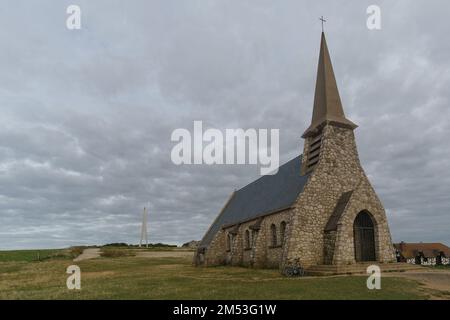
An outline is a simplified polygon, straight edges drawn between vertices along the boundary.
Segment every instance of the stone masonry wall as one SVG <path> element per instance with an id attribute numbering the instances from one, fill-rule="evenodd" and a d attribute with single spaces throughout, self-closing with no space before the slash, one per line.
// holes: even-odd
<path id="1" fill-rule="evenodd" d="M 223 230 L 219 230 L 216 234 L 208 247 L 203 259 L 204 263 L 202 264 L 205 266 L 209 266 L 222 265 L 226 263 L 226 235 Z M 201 259 L 194 257 L 194 260 L 198 263 Z M 196 257 L 200 254 L 197 250 Z"/>
<path id="2" fill-rule="evenodd" d="M 348 264 L 355 263 L 353 232 L 353 223 L 358 213 L 362 211 L 368 211 L 374 223 L 375 239 L 375 246 L 376 260 L 382 263 L 396 261 L 395 256 L 395 252 L 393 248 L 390 234 L 384 209 L 380 201 L 373 190 L 367 179 L 362 179 L 361 184 L 357 187 L 350 200 L 338 224 L 338 232 L 335 247 L 336 247 L 333 260 L 333 264 Z"/>
<path id="3" fill-rule="evenodd" d="M 376 239 L 380 261 L 394 261 L 390 236 L 385 214 L 381 204 L 360 165 L 353 130 L 327 124 L 323 129 L 322 145 L 318 163 L 311 175 L 303 191 L 297 199 L 291 220 L 291 228 L 289 228 L 288 242 L 284 248 L 282 268 L 291 265 L 299 265 L 305 268 L 314 265 L 325 263 L 324 250 L 324 229 L 342 193 L 352 190 L 358 190 L 352 196 L 352 200 L 355 204 L 353 210 L 369 210 L 376 220 L 378 239 Z M 354 262 L 353 239 L 353 222 L 354 216 L 349 212 L 341 222 L 341 227 L 337 230 L 335 247 L 332 264 Z M 307 138 L 305 142 L 304 155 L 308 155 L 308 148 L 311 138 Z M 303 161 L 307 161 L 307 157 L 303 156 Z M 327 246 L 333 245 L 328 241 Z"/>
<path id="4" fill-rule="evenodd" d="M 333 260 L 335 249 L 336 235 L 337 231 L 327 231 L 329 232 L 324 232 L 324 264 L 333 264 Z"/>
<path id="5" fill-rule="evenodd" d="M 290 228 L 289 227 L 290 210 L 284 212 L 268 216 L 264 219 L 261 225 L 261 230 L 265 235 L 264 239 L 260 241 L 260 245 L 265 247 L 265 260 L 262 266 L 269 268 L 279 268 L 282 259 L 283 249 L 283 244 L 285 243 L 286 235 L 286 231 L 283 241 L 281 238 L 281 223 L 284 221 L 286 224 L 286 229 Z M 277 243 L 274 247 L 272 244 L 272 237 L 271 226 L 273 223 L 276 227 L 277 239 Z"/>
<path id="6" fill-rule="evenodd" d="M 231 250 L 227 250 L 227 238 L 229 233 L 235 229 L 235 225 L 221 230 L 217 233 L 207 250 L 204 256 L 204 265 L 217 265 L 226 264 L 238 266 L 251 266 L 261 268 L 279 268 L 283 252 L 283 248 L 282 244 L 285 242 L 291 210 L 285 210 L 285 211 L 265 216 L 261 222 L 259 231 L 252 231 L 249 227 L 255 224 L 258 219 L 251 220 L 240 224 L 237 232 L 233 237 Z M 272 242 L 271 225 L 275 224 L 277 231 L 277 245 L 272 247 Z M 250 234 L 254 236 L 253 242 L 250 248 L 246 247 L 245 230 L 249 230 Z M 286 223 L 286 231 L 284 239 L 281 239 L 280 226 L 283 221 Z"/>

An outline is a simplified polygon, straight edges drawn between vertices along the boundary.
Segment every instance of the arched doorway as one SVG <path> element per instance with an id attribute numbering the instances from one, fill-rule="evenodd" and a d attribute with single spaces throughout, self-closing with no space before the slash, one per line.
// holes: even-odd
<path id="1" fill-rule="evenodd" d="M 353 228 L 354 230 L 354 236 L 355 258 L 357 262 L 368 261 L 376 261 L 375 246 L 375 238 L 374 225 L 371 217 L 369 213 L 362 211 L 357 216 L 355 219 Z"/>

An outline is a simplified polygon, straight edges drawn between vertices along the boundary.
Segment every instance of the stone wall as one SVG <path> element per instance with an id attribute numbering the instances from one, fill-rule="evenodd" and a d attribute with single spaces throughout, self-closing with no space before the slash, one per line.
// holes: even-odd
<path id="1" fill-rule="evenodd" d="M 281 212 L 268 215 L 261 218 L 259 230 L 252 230 L 251 227 L 257 223 L 259 218 L 254 219 L 240 224 L 236 231 L 236 226 L 230 226 L 218 232 L 204 254 L 204 265 L 218 265 L 225 264 L 237 266 L 251 266 L 261 268 L 279 268 L 283 252 L 283 243 L 285 243 L 286 233 L 284 239 L 281 239 L 280 228 L 281 223 L 285 221 L 287 232 L 291 210 L 286 210 Z M 276 227 L 277 233 L 277 243 L 274 247 L 272 244 L 272 237 L 271 226 L 273 223 Z M 250 248 L 246 247 L 246 241 L 245 232 L 248 230 L 253 237 Z M 230 251 L 227 247 L 227 238 L 231 233 L 233 239 Z M 199 264 L 199 252 L 196 253 L 195 264 Z"/>
<path id="2" fill-rule="evenodd" d="M 264 219 L 261 228 L 264 233 L 265 238 L 259 243 L 265 247 L 265 257 L 264 267 L 273 268 L 279 268 L 282 259 L 283 251 L 283 245 L 286 240 L 286 230 L 285 233 L 284 239 L 281 239 L 281 223 L 284 221 L 286 224 L 286 229 L 290 228 L 289 227 L 290 211 L 268 216 Z M 273 223 L 276 227 L 277 241 L 275 245 L 272 244 L 272 237 L 271 226 Z"/>
<path id="3" fill-rule="evenodd" d="M 300 264 L 304 269 L 314 265 L 327 263 L 338 264 L 354 263 L 353 230 L 353 220 L 358 212 L 365 209 L 371 212 L 376 221 L 376 230 L 377 256 L 380 262 L 395 262 L 390 235 L 383 207 L 371 186 L 360 164 L 353 130 L 328 124 L 323 127 L 322 132 L 323 137 L 319 160 L 295 206 L 291 220 L 291 226 L 287 244 L 284 249 L 282 269 L 287 266 Z M 351 208 L 346 208 L 339 222 L 335 235 L 325 235 L 324 229 L 342 193 L 355 190 L 351 198 Z M 304 154 L 308 155 L 310 141 L 315 137 L 310 137 L 305 140 Z M 329 250 L 333 248 L 333 259 L 331 256 L 325 257 L 325 248 Z M 302 168 L 309 158 L 304 156 Z M 333 237 L 335 242 L 333 247 Z"/>
<path id="4" fill-rule="evenodd" d="M 208 266 L 222 265 L 226 263 L 226 256 L 227 252 L 226 245 L 226 235 L 223 230 L 219 230 L 213 239 L 205 252 L 201 252 L 198 249 L 194 257 L 194 263 L 200 266 L 200 261 L 204 261 L 201 265 Z M 203 258 L 199 257 L 199 255 L 203 255 Z"/>
<path id="5" fill-rule="evenodd" d="M 336 248 L 333 261 L 333 264 L 346 264 L 355 263 L 353 232 L 353 223 L 357 215 L 362 211 L 367 211 L 371 216 L 374 223 L 376 260 L 381 263 L 390 262 L 395 262 L 395 251 L 392 245 L 391 238 L 385 213 L 382 205 L 369 183 L 367 179 L 362 179 L 361 183 L 356 188 L 345 211 L 340 220 L 338 226 L 338 236 L 336 240 Z"/>
<path id="6" fill-rule="evenodd" d="M 333 260 L 335 248 L 336 236 L 337 231 L 326 231 L 328 232 L 324 232 L 324 264 L 333 264 Z"/>

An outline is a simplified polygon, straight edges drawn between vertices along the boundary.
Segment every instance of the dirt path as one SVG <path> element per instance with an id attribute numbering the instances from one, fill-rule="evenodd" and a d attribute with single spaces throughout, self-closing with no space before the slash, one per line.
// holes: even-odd
<path id="1" fill-rule="evenodd" d="M 192 251 L 177 251 L 173 250 L 175 251 L 141 251 L 136 253 L 136 257 L 149 258 L 169 258 L 173 257 L 180 258 L 193 258 L 194 252 Z"/>
<path id="2" fill-rule="evenodd" d="M 98 248 L 87 248 L 89 249 L 84 249 L 81 255 L 80 255 L 73 260 L 75 262 L 85 260 L 92 259 L 100 257 L 100 249 Z"/>
<path id="3" fill-rule="evenodd" d="M 436 270 L 428 269 L 430 270 L 418 271 L 411 271 L 400 273 L 394 273 L 384 274 L 388 276 L 399 277 L 415 280 L 422 284 L 422 286 L 425 290 L 429 288 L 428 293 L 431 299 L 450 299 L 450 270 Z M 438 294 L 435 293 L 438 292 Z"/>

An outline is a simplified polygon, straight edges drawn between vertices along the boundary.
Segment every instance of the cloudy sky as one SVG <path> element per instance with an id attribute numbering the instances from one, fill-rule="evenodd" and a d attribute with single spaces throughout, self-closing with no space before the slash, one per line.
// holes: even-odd
<path id="1" fill-rule="evenodd" d="M 450 242 L 450 40 L 449 1 L 439 1 L 328 1 L 204 0 L 114 1 L 110 0 L 30 1 L 6 0 L 0 12 L 0 249 L 60 247 L 79 244 L 98 244 L 110 242 L 138 242 L 142 207 L 150 201 L 149 232 L 151 242 L 179 243 L 201 238 L 232 191 L 257 178 L 259 173 L 257 166 L 175 166 L 170 159 L 172 131 L 178 127 L 192 130 L 193 120 L 202 120 L 205 126 L 213 128 L 280 128 L 281 163 L 301 154 L 303 142 L 300 136 L 310 122 L 320 37 L 320 16 L 325 15 L 327 39 L 346 115 L 359 125 L 356 134 L 361 161 L 386 208 L 394 241 Z M 377 31 L 366 29 L 367 6 L 375 3 L 381 7 L 382 29 Z M 70 3 L 81 6 L 82 30 L 67 30 L 66 9 Z"/>

